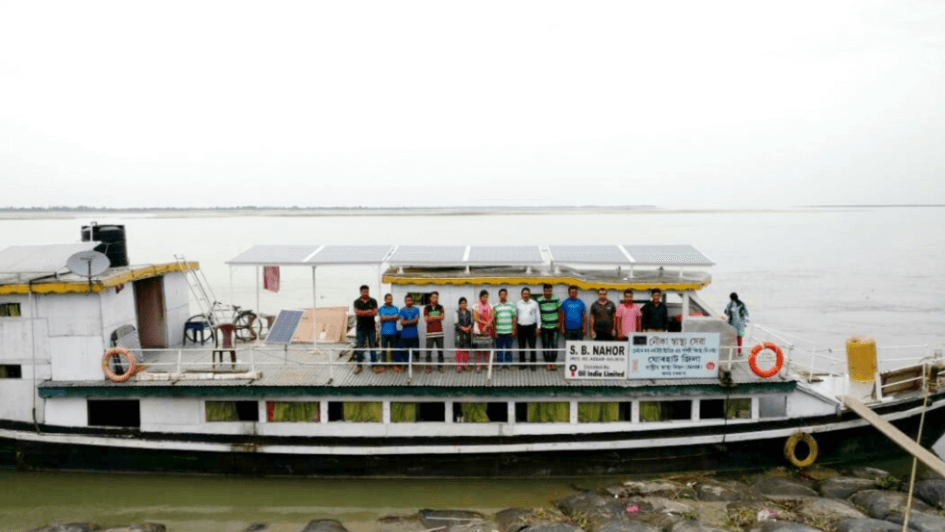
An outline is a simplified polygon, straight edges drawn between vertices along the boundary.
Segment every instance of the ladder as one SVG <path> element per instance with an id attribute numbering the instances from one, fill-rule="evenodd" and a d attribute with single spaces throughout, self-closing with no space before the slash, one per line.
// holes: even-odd
<path id="1" fill-rule="evenodd" d="M 211 326 L 229 322 L 229 317 L 226 310 L 217 299 L 209 283 L 201 270 L 197 268 L 193 268 L 183 255 L 174 255 L 175 260 L 185 274 L 186 279 L 191 293 L 199 308 L 201 314 L 205 315 Z"/>

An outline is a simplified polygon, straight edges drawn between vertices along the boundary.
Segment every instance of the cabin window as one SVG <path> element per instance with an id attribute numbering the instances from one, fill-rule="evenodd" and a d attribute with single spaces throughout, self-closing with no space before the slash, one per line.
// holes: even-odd
<path id="1" fill-rule="evenodd" d="M 641 422 L 651 422 L 685 420 L 690 420 L 692 415 L 692 401 L 641 401 L 639 404 L 639 414 Z"/>
<path id="2" fill-rule="evenodd" d="M 22 379 L 22 365 L 0 365 L 0 379 Z"/>
<path id="3" fill-rule="evenodd" d="M 20 304 L 18 303 L 0 303 L 0 317 L 21 317 Z"/>
<path id="4" fill-rule="evenodd" d="M 412 297 L 414 306 L 421 307 L 421 313 L 422 311 L 422 307 L 430 303 L 430 299 L 432 292 L 411 292 L 407 294 Z M 444 304 L 441 301 L 440 304 Z"/>
<path id="5" fill-rule="evenodd" d="M 391 402 L 391 422 L 395 423 L 412 422 L 445 422 L 446 418 L 445 416 L 446 410 L 445 403 L 431 402 L 410 403 L 404 402 Z"/>
<path id="6" fill-rule="evenodd" d="M 258 401 L 206 401 L 206 421 L 211 422 L 229 422 L 233 421 L 250 422 L 258 422 L 259 418 Z"/>
<path id="7" fill-rule="evenodd" d="M 328 405 L 329 422 L 349 422 L 372 423 L 378 423 L 382 422 L 382 402 L 329 402 Z"/>
<path id="8" fill-rule="evenodd" d="M 89 426 L 137 427 L 140 427 L 140 406 L 138 400 L 88 400 L 87 404 L 88 422 Z"/>
<path id="9" fill-rule="evenodd" d="M 761 418 L 787 417 L 787 396 L 774 396 L 772 397 L 759 397 L 759 414 Z"/>
<path id="10" fill-rule="evenodd" d="M 534 402 L 528 403 L 520 402 L 516 404 L 516 422 L 539 423 L 568 423 L 570 420 L 570 402 Z"/>
<path id="11" fill-rule="evenodd" d="M 508 407 L 507 403 L 501 402 L 492 402 L 488 403 L 453 403 L 453 421 L 459 423 L 481 423 L 498 422 L 503 423 L 508 422 Z"/>
<path id="12" fill-rule="evenodd" d="M 320 422 L 320 405 L 318 402 L 276 401 L 267 401 L 266 405 L 268 422 Z"/>
<path id="13" fill-rule="evenodd" d="M 751 416 L 751 398 L 737 398 L 735 399 L 704 399 L 700 401 L 700 419 L 749 419 Z"/>
<path id="14" fill-rule="evenodd" d="M 578 404 L 578 422 L 583 423 L 614 422 L 631 420 L 631 403 L 621 402 L 582 402 Z"/>

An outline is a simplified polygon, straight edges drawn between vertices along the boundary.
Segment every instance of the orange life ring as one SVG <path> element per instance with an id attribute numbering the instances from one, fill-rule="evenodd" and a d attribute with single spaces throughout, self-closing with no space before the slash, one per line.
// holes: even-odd
<path id="1" fill-rule="evenodd" d="M 130 379 L 137 371 L 136 361 L 133 355 L 128 349 L 119 346 L 108 349 L 103 356 L 102 361 L 102 368 L 106 378 L 114 382 L 124 382 Z M 126 372 L 119 375 L 112 370 L 109 365 L 110 359 L 114 356 L 123 356 L 128 362 L 129 366 Z"/>
<path id="2" fill-rule="evenodd" d="M 769 378 L 779 373 L 783 365 L 784 357 L 780 348 L 775 344 L 771 342 L 763 342 L 765 343 L 755 345 L 751 350 L 748 362 L 753 373 L 762 378 Z M 760 369 L 757 364 L 757 355 L 764 349 L 768 349 L 774 352 L 776 356 L 776 360 L 774 366 L 767 370 Z"/>

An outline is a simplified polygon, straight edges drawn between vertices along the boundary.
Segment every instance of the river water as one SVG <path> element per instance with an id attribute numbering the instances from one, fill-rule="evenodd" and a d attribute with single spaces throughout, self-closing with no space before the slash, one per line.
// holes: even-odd
<path id="1" fill-rule="evenodd" d="M 80 226 L 91 221 L 125 224 L 132 264 L 172 262 L 174 254 L 198 261 L 219 300 L 257 309 L 255 268 L 229 268 L 224 262 L 253 244 L 692 244 L 715 261 L 712 283 L 701 295 L 721 313 L 730 291 L 737 291 L 750 310 L 753 321 L 827 347 L 842 348 L 845 338 L 856 333 L 872 335 L 880 347 L 919 345 L 911 351 L 941 348 L 945 333 L 945 207 L 865 207 L 727 211 L 611 210 L 550 213 L 353 215 L 349 216 L 300 215 L 296 212 L 265 216 L 242 213 L 187 214 L 183 213 L 77 214 L 48 216 L 0 214 L 0 246 L 78 241 Z M 173 526 L 172 530 L 240 530 L 251 522 L 303 523 L 315 517 L 335 517 L 358 532 L 377 530 L 376 518 L 383 514 L 413 512 L 422 507 L 470 507 L 492 512 L 511 505 L 539 506 L 570 491 L 571 480 L 459 480 L 274 479 L 68 473 L 19 473 L 0 470 L 0 530 L 19 530 L 53 521 L 91 519 L 108 524 L 156 520 Z M 379 271 L 372 267 L 318 269 L 318 306 L 350 305 L 360 284 L 370 284 L 378 294 Z M 312 305 L 311 269 L 283 267 L 280 293 L 260 293 L 260 308 L 266 312 Z M 578 479 L 596 485 L 605 479 Z"/>

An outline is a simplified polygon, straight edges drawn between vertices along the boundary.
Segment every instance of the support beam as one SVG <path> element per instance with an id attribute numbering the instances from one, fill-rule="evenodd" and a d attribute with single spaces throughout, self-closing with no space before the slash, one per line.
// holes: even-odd
<path id="1" fill-rule="evenodd" d="M 857 399 L 849 396 L 842 396 L 842 400 L 845 405 L 889 438 L 903 449 L 941 475 L 945 476 L 945 463 L 931 452 L 920 445 L 886 421 L 882 419 L 868 407 Z"/>

